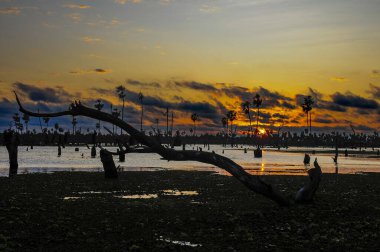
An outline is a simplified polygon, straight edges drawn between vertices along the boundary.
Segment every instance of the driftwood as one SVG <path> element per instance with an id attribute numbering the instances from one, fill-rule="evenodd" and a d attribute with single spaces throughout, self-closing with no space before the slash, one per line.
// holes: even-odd
<path id="1" fill-rule="evenodd" d="M 314 164 L 314 168 L 308 170 L 308 174 L 310 179 L 307 184 L 298 191 L 296 195 L 295 199 L 297 203 L 308 203 L 312 201 L 317 189 L 318 189 L 321 178 L 322 172 L 320 167 L 317 161 L 317 159 L 315 159 Z"/>
<path id="2" fill-rule="evenodd" d="M 11 177 L 17 175 L 18 167 L 18 147 L 20 143 L 20 139 L 19 134 L 15 132 L 12 130 L 5 130 L 3 134 L 4 139 L 4 143 L 8 152 L 9 158 L 9 162 L 10 166 L 9 171 L 9 177 Z"/>
<path id="3" fill-rule="evenodd" d="M 55 113 L 37 113 L 26 110 L 22 105 L 16 93 L 15 93 L 20 112 L 27 114 L 34 117 L 57 117 L 69 115 L 72 116 L 83 116 L 107 122 L 112 124 L 122 129 L 143 145 L 150 147 L 155 152 L 168 161 L 196 161 L 213 165 L 225 170 L 236 178 L 247 187 L 255 192 L 260 194 L 274 201 L 280 205 L 285 206 L 289 205 L 290 201 L 281 195 L 270 185 L 261 180 L 259 176 L 252 175 L 248 173 L 239 165 L 226 157 L 210 152 L 193 151 L 189 150 L 179 151 L 162 146 L 159 141 L 153 137 L 148 136 L 136 129 L 126 122 L 107 113 L 87 107 L 78 102 L 72 103 L 69 110 Z"/>

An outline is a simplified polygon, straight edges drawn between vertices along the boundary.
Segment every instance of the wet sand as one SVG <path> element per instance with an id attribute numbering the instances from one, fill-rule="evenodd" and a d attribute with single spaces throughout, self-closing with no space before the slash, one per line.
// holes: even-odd
<path id="1" fill-rule="evenodd" d="M 181 250 L 204 251 L 231 251 L 280 250 L 376 251 L 380 246 L 379 232 L 380 226 L 380 174 L 344 175 L 324 174 L 314 203 L 310 205 L 298 205 L 287 208 L 281 208 L 269 200 L 248 190 L 233 177 L 221 176 L 212 172 L 182 171 L 158 171 L 154 172 L 122 172 L 118 181 L 105 180 L 102 173 L 66 172 L 20 175 L 12 179 L 4 177 L 0 177 L 0 250 L 19 251 L 33 250 L 56 251 L 175 251 Z M 302 176 L 263 176 L 264 180 L 270 183 L 278 190 L 291 197 L 307 178 Z"/>

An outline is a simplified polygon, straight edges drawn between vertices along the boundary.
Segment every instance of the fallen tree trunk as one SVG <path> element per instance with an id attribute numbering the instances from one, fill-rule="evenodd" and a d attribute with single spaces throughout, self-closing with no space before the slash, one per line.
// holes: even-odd
<path id="1" fill-rule="evenodd" d="M 83 116 L 107 122 L 119 127 L 129 134 L 140 143 L 149 147 L 158 154 L 168 161 L 196 161 L 211 164 L 223 169 L 230 173 L 248 188 L 274 201 L 280 205 L 285 206 L 289 205 L 289 201 L 281 195 L 270 185 L 261 180 L 259 176 L 248 174 L 240 165 L 225 157 L 211 152 L 189 151 L 191 150 L 178 151 L 162 146 L 155 138 L 147 136 L 124 121 L 110 114 L 84 106 L 79 102 L 72 103 L 69 110 L 55 113 L 37 113 L 26 110 L 22 105 L 16 93 L 15 93 L 20 112 L 36 117 L 58 117 L 67 115 L 74 116 Z"/>

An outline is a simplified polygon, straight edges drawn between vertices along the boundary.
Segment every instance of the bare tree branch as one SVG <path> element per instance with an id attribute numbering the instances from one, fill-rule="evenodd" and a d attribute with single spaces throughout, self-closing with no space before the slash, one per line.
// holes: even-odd
<path id="1" fill-rule="evenodd" d="M 213 152 L 191 151 L 192 150 L 179 151 L 167 148 L 163 146 L 152 137 L 150 137 L 139 131 L 126 122 L 107 113 L 86 107 L 79 102 L 72 103 L 69 110 L 55 113 L 36 113 L 25 109 L 22 105 L 16 93 L 15 93 L 20 112 L 27 114 L 34 117 L 58 117 L 67 115 L 74 116 L 83 116 L 111 123 L 121 128 L 136 139 L 140 143 L 149 147 L 158 154 L 168 161 L 197 161 L 214 165 L 227 171 L 247 187 L 255 192 L 260 194 L 274 201 L 280 205 L 285 206 L 289 205 L 289 201 L 284 197 L 275 191 L 271 186 L 260 179 L 259 176 L 252 175 L 248 173 L 239 165 L 226 157 L 216 154 Z"/>

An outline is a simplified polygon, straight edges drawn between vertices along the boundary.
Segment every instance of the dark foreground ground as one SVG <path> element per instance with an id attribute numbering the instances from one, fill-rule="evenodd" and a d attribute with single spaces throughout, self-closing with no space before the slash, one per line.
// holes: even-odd
<path id="1" fill-rule="evenodd" d="M 280 251 L 314 250 L 337 251 L 380 251 L 380 174 L 350 175 L 324 175 L 314 204 L 281 208 L 265 198 L 248 190 L 235 179 L 206 172 L 161 171 L 159 172 L 122 172 L 118 181 L 106 181 L 101 173 L 66 173 L 21 175 L 14 178 L 0 178 L 0 251 L 141 251 L 181 251 L 185 250 L 234 251 L 253 251 L 257 250 Z M 267 176 L 263 179 L 271 183 L 286 194 L 293 195 L 307 178 L 300 176 Z M 162 190 L 168 189 L 198 191 L 198 195 L 189 196 L 185 195 L 180 196 L 164 195 Z M 144 199 L 126 199 L 114 197 L 135 194 L 158 194 L 158 198 Z M 62 200 L 70 196 L 80 199 Z M 93 191 L 104 193 L 82 193 Z"/>

